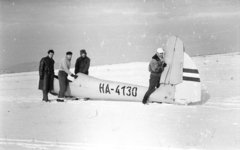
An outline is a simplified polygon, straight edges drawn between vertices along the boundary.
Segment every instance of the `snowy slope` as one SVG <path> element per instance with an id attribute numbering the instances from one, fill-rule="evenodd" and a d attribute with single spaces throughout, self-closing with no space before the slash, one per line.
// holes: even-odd
<path id="1" fill-rule="evenodd" d="M 1 121 L 0 128 L 0 149 L 97 149 L 157 149 L 240 149 L 240 60 L 240 54 L 225 54 L 223 55 L 217 55 L 198 57 L 193 58 L 198 67 L 203 85 L 202 90 L 202 99 L 201 103 L 188 106 L 181 106 L 165 104 L 156 104 L 144 105 L 140 103 L 132 102 L 87 101 L 75 101 L 67 103 L 49 103 L 41 102 L 41 91 L 37 90 L 38 82 L 38 72 L 12 74 L 0 75 L 0 117 Z M 141 85 L 148 86 L 148 82 L 149 74 L 147 70 L 148 62 L 137 62 L 131 63 L 91 67 L 90 74 L 98 78 Z M 55 98 L 53 95 L 49 98 Z"/>

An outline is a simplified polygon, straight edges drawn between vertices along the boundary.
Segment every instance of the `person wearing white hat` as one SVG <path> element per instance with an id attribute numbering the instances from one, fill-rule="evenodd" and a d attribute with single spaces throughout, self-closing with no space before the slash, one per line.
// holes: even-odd
<path id="1" fill-rule="evenodd" d="M 163 71 L 166 66 L 166 63 L 164 61 L 164 50 L 162 48 L 158 48 L 157 51 L 157 53 L 153 56 L 151 61 L 149 65 L 149 70 L 151 74 L 150 73 L 149 87 L 147 92 L 146 92 L 142 102 L 144 104 L 146 104 L 150 95 L 155 91 L 155 89 L 159 87 L 160 85 L 160 81 L 161 75 Z"/>
<path id="2" fill-rule="evenodd" d="M 158 48 L 157 51 L 157 53 L 162 54 L 160 53 L 164 53 L 164 50 L 162 48 Z"/>

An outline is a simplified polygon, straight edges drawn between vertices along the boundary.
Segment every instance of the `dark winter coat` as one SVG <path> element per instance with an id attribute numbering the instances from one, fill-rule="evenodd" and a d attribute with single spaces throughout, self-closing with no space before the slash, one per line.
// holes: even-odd
<path id="1" fill-rule="evenodd" d="M 39 69 L 39 77 L 40 77 L 38 89 L 41 90 L 45 90 L 49 92 L 50 91 L 53 89 L 54 71 L 54 65 L 55 61 L 51 58 L 47 56 L 47 57 L 42 58 L 40 62 Z"/>
<path id="2" fill-rule="evenodd" d="M 84 58 L 80 57 L 76 60 L 75 67 L 75 74 L 80 73 L 82 73 L 88 75 L 89 74 L 89 70 L 88 72 L 90 65 L 90 60 L 87 56 Z"/>
<path id="3" fill-rule="evenodd" d="M 150 71 L 152 75 L 159 77 L 161 77 L 161 75 L 164 69 L 165 65 L 166 65 L 164 61 L 162 60 L 155 54 L 152 58 L 152 59 L 149 65 L 149 71 Z"/>

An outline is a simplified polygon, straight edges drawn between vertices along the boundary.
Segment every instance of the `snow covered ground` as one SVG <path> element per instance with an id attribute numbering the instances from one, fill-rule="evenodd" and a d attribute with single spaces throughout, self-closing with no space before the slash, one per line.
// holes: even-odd
<path id="1" fill-rule="evenodd" d="M 135 102 L 88 101 L 73 101 L 66 103 L 46 103 L 41 101 L 41 91 L 37 90 L 38 82 L 38 73 L 34 72 L 0 75 L 0 149 L 12 149 L 16 150 L 35 149 L 105 149 L 127 149 L 131 150 L 138 149 L 156 150 L 165 149 L 236 149 L 240 149 L 240 56 L 238 52 L 237 54 L 228 54 L 197 57 L 193 58 L 199 69 L 202 82 L 202 100 L 200 103 L 188 106 L 181 106 L 166 104 L 155 104 L 145 105 Z M 131 63 L 90 67 L 90 75 L 99 78 L 147 86 L 149 77 L 148 68 L 148 62 L 137 62 Z M 53 95 L 49 98 L 55 98 Z"/>

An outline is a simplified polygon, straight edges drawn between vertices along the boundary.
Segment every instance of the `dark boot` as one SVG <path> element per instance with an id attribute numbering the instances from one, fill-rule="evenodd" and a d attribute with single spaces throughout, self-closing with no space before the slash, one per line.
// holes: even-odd
<path id="1" fill-rule="evenodd" d="M 59 98 L 58 97 L 57 102 L 64 102 L 64 99 Z"/>

